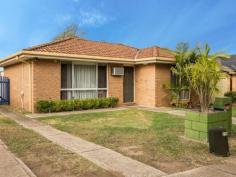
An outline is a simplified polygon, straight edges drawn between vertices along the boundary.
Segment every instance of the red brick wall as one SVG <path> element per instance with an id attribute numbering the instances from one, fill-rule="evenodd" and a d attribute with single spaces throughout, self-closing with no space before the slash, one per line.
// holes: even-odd
<path id="1" fill-rule="evenodd" d="M 149 64 L 147 65 L 137 65 L 135 68 L 135 95 L 136 103 L 139 105 L 150 106 L 154 107 L 155 106 L 169 106 L 170 104 L 170 95 L 168 91 L 164 88 L 163 87 L 164 84 L 170 84 L 171 78 L 170 71 L 171 65 L 165 64 Z"/>
<path id="2" fill-rule="evenodd" d="M 58 100 L 60 99 L 61 79 L 61 66 L 60 62 L 52 60 L 36 60 L 38 61 L 34 61 L 33 68 L 33 103 L 35 104 L 37 100 L 46 100 L 50 99 L 54 100 Z"/>
<path id="3" fill-rule="evenodd" d="M 117 67 L 122 65 L 109 64 L 108 67 L 108 96 L 112 96 L 120 98 L 119 99 L 119 104 L 122 104 L 123 102 L 123 76 L 113 76 L 112 73 L 112 68 L 116 66 Z"/>
<path id="4" fill-rule="evenodd" d="M 148 106 L 152 106 L 154 107 L 156 103 L 155 99 L 156 95 L 155 91 L 156 89 L 155 79 L 156 75 L 156 71 L 155 64 L 151 64 L 147 65 L 139 65 L 135 66 L 135 98 L 136 104 L 141 105 Z"/>
<path id="5" fill-rule="evenodd" d="M 26 111 L 34 112 L 35 110 L 34 106 L 37 100 L 49 99 L 58 100 L 60 99 L 61 77 L 61 66 L 60 62 L 52 60 L 36 60 L 25 63 L 21 63 L 7 67 L 5 67 L 5 76 L 10 78 L 11 85 L 10 89 L 11 99 L 11 105 L 15 107 L 24 109 Z M 146 65 L 135 65 L 135 101 L 138 105 L 153 106 L 169 106 L 169 94 L 163 87 L 164 84 L 170 83 L 170 65 L 162 64 L 150 64 Z M 123 102 L 123 76 L 112 76 L 112 67 L 122 65 L 108 64 L 108 96 L 114 96 L 119 98 L 119 103 L 122 104 Z M 21 91 L 24 95 L 22 99 L 21 95 Z"/>
<path id="6" fill-rule="evenodd" d="M 156 64 L 156 106 L 170 106 L 170 95 L 169 91 L 165 88 L 162 86 L 166 85 L 170 85 L 171 79 L 171 70 L 170 72 L 171 65 L 165 64 Z"/>
<path id="7" fill-rule="evenodd" d="M 31 112 L 32 111 L 31 96 L 31 88 L 32 90 L 31 83 L 31 79 L 32 79 L 30 74 L 31 72 L 32 62 L 24 62 L 26 63 L 21 63 L 9 66 L 4 68 L 4 75 L 10 79 L 10 106 L 19 109 L 23 111 L 27 111 Z"/>

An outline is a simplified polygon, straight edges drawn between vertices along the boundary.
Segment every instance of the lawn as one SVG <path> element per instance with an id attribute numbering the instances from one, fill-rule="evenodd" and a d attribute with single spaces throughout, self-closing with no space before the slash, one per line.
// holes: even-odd
<path id="1" fill-rule="evenodd" d="M 63 177 L 68 176 L 73 177 L 77 176 L 82 177 L 86 177 L 103 176 L 108 177 L 117 175 L 119 174 L 113 174 L 102 169 L 98 167 L 94 164 L 79 156 L 66 150 L 59 146 L 46 139 L 38 134 L 15 123 L 15 122 L 3 117 L 0 114 L 0 138 L 8 147 L 11 151 L 15 154 L 39 177 L 45 177 L 47 176 L 54 177 L 58 176 Z"/>
<path id="2" fill-rule="evenodd" d="M 190 141 L 183 138 L 184 132 L 184 118 L 163 113 L 158 113 L 134 109 L 127 109 L 127 110 L 108 112 L 96 113 L 80 114 L 67 116 L 42 118 L 39 120 L 56 128 L 104 146 L 115 150 L 123 154 L 169 173 L 185 170 L 204 165 L 222 162 L 224 158 L 215 156 L 208 153 L 208 149 L 207 145 Z M 236 157 L 236 128 L 234 125 L 234 134 L 230 141 L 232 155 Z"/>

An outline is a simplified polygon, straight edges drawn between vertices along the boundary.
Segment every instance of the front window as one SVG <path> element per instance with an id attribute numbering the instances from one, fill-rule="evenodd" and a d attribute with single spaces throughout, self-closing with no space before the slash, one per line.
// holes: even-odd
<path id="1" fill-rule="evenodd" d="M 61 65 L 61 99 L 84 99 L 89 98 L 106 97 L 107 93 L 107 67 L 106 65 L 98 64 L 88 64 L 66 63 Z"/>
<path id="2" fill-rule="evenodd" d="M 190 94 L 189 90 L 182 90 L 180 94 L 180 99 L 182 100 L 186 100 L 190 99 Z"/>
<path id="3" fill-rule="evenodd" d="M 190 94 L 189 89 L 183 86 L 181 89 L 183 89 L 180 91 L 179 98 L 182 100 L 186 100 L 190 99 Z M 171 86 L 172 88 L 176 88 L 176 90 L 179 86 L 178 80 L 178 76 L 177 76 L 173 73 L 171 71 Z M 187 85 L 186 83 L 185 85 Z M 183 84 L 184 86 L 184 83 Z"/>

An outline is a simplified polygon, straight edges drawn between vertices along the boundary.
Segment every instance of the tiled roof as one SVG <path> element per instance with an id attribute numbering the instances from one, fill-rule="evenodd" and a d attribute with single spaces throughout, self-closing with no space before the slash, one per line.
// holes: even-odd
<path id="1" fill-rule="evenodd" d="M 69 38 L 62 40 L 48 43 L 36 46 L 29 48 L 23 50 L 28 51 L 47 52 L 60 53 L 68 54 L 87 55 L 93 56 L 108 57 L 123 58 L 132 59 L 137 59 L 153 57 L 161 57 L 174 58 L 174 56 L 168 49 L 164 49 L 156 46 L 147 48 L 141 49 L 136 48 L 121 44 L 117 44 L 105 42 L 101 42 L 82 39 L 81 38 L 73 37 L 74 38 Z"/>
<path id="2" fill-rule="evenodd" d="M 232 70 L 230 71 L 236 72 L 236 55 L 231 55 L 233 56 L 229 56 L 231 57 L 227 59 L 222 58 L 218 58 L 218 60 L 221 64 L 221 68 L 222 67 L 227 70 Z"/>
<path id="3" fill-rule="evenodd" d="M 154 47 L 150 47 L 141 49 L 140 50 L 136 58 L 139 59 L 144 58 L 155 57 L 159 57 L 174 58 L 174 56 L 173 52 L 170 51 L 170 50 L 163 48 L 161 48 L 157 46 L 152 46 Z"/>

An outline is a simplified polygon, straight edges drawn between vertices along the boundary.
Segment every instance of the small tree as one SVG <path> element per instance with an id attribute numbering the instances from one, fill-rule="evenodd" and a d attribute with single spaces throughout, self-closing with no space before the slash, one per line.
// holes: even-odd
<path id="1" fill-rule="evenodd" d="M 196 49 L 196 53 L 197 59 L 195 63 L 196 64 L 191 64 L 186 67 L 185 70 L 187 78 L 191 86 L 195 91 L 199 98 L 200 106 L 200 111 L 203 112 L 208 112 L 209 104 L 210 106 L 213 97 L 216 92 L 218 91 L 217 84 L 220 80 L 222 76 L 222 72 L 220 71 L 220 67 L 218 61 L 217 63 L 216 58 L 221 57 L 227 57 L 227 55 L 221 54 L 215 54 L 209 55 L 210 49 L 208 45 L 206 44 L 202 50 L 199 46 Z"/>
<path id="2" fill-rule="evenodd" d="M 189 90 L 189 84 L 187 80 L 187 74 L 185 69 L 190 63 L 194 63 L 196 59 L 195 53 L 193 51 L 189 51 L 189 47 L 187 43 L 179 43 L 176 48 L 175 55 L 176 61 L 176 65 L 170 69 L 175 76 L 175 82 L 171 84 L 170 88 L 167 88 L 171 91 L 171 95 L 172 99 L 176 100 L 176 106 L 178 107 L 180 102 L 180 98 L 181 92 L 185 90 Z"/>
<path id="3" fill-rule="evenodd" d="M 77 25 L 76 24 L 72 24 L 70 25 L 64 29 L 64 31 L 56 36 L 57 37 L 54 37 L 53 41 L 56 41 L 64 39 L 70 37 L 79 37 L 85 33 L 86 32 L 81 31 Z"/>

